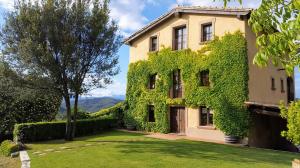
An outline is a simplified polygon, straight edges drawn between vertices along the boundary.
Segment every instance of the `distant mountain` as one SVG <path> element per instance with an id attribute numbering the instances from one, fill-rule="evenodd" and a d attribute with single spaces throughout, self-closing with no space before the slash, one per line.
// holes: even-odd
<path id="1" fill-rule="evenodd" d="M 79 107 L 80 108 L 87 112 L 96 112 L 102 109 L 113 106 L 118 103 L 123 101 L 125 99 L 120 99 L 123 97 L 119 96 L 118 95 L 118 100 L 117 98 L 107 97 L 96 97 L 80 98 L 78 103 Z M 66 111 L 65 103 L 63 102 L 60 108 L 61 113 L 65 113 Z M 71 102 L 71 104 L 74 104 L 74 99 L 72 99 Z"/>

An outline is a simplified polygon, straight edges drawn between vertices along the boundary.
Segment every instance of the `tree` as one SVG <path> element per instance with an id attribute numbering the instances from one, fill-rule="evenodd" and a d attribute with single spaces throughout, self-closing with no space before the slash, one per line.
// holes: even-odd
<path id="1" fill-rule="evenodd" d="M 281 116 L 286 119 L 288 123 L 287 125 L 288 129 L 287 131 L 283 131 L 282 134 L 285 137 L 289 140 L 296 145 L 300 145 L 300 101 L 296 101 L 298 102 L 291 102 L 288 108 L 282 103 L 280 109 L 281 107 Z"/>
<path id="2" fill-rule="evenodd" d="M 276 66 L 280 65 L 285 68 L 288 74 L 292 74 L 295 66 L 299 67 L 300 61 L 300 54 L 299 50 L 300 46 L 300 17 L 299 13 L 300 9 L 300 0 L 262 0 L 262 2 L 258 9 L 254 10 L 251 15 L 249 22 L 254 32 L 256 33 L 257 37 L 256 43 L 259 49 L 253 61 L 256 64 L 260 66 L 267 66 L 270 60 Z M 227 3 L 235 0 L 223 0 L 226 7 Z M 242 3 L 242 0 L 237 0 L 241 3 Z"/>
<path id="3" fill-rule="evenodd" d="M 94 87 L 102 87 L 112 82 L 111 77 L 117 74 L 119 70 L 118 65 L 118 57 L 116 54 L 121 43 L 117 25 L 110 19 L 109 15 L 108 0 L 78 0 L 74 1 L 62 0 L 46 0 L 42 1 L 36 0 L 32 3 L 25 0 L 22 0 L 15 5 L 15 10 L 8 14 L 5 25 L 1 32 L 1 40 L 4 47 L 3 53 L 6 61 L 9 62 L 12 67 L 23 75 L 43 76 L 51 79 L 64 99 L 67 111 L 66 140 L 72 140 L 75 135 L 76 116 L 78 109 L 78 100 L 79 96 Z M 71 105 L 70 100 L 73 95 L 75 99 L 74 108 L 74 115 L 71 114 Z"/>
<path id="4" fill-rule="evenodd" d="M 27 79 L 21 79 L 5 64 L 0 61 L 0 124 L 0 141 L 5 139 L 12 138 L 12 134 L 14 126 L 17 123 L 31 122 L 50 121 L 54 119 L 58 112 L 61 102 L 61 97 L 56 91 L 52 89 L 51 83 L 46 83 L 44 79 L 35 79 L 35 83 L 40 83 L 40 80 L 43 80 L 43 85 L 48 87 L 45 89 L 41 89 L 28 84 L 30 82 L 22 82 Z M 33 79 L 29 80 L 33 81 Z"/>

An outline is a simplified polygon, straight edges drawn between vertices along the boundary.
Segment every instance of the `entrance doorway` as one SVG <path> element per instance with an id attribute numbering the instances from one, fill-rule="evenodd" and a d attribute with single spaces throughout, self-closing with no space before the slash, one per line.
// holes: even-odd
<path id="1" fill-rule="evenodd" d="M 171 107 L 170 110 L 170 131 L 173 133 L 180 133 L 184 134 L 185 132 L 185 107 Z"/>

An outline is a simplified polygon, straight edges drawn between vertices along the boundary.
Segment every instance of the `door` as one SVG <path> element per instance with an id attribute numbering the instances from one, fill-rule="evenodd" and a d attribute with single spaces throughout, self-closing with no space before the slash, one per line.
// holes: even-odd
<path id="1" fill-rule="evenodd" d="M 170 112 L 170 131 L 173 133 L 185 133 L 185 108 L 183 107 L 171 107 Z"/>

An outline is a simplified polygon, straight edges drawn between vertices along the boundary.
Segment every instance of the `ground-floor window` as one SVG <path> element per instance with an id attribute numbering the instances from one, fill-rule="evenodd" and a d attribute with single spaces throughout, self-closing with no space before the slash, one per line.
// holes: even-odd
<path id="1" fill-rule="evenodd" d="M 148 122 L 155 122 L 154 108 L 154 106 L 152 105 L 148 105 Z"/>
<path id="2" fill-rule="evenodd" d="M 208 108 L 204 106 L 201 106 L 199 110 L 199 119 L 200 123 L 199 121 L 200 126 L 212 126 L 213 124 L 213 111 L 212 111 Z"/>

